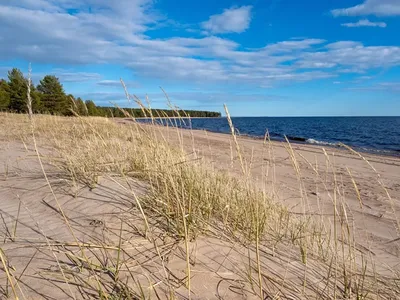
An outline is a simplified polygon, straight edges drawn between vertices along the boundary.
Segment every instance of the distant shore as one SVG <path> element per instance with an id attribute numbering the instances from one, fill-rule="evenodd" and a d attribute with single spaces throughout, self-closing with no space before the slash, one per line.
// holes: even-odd
<path id="1" fill-rule="evenodd" d="M 184 116 L 180 117 L 154 117 L 154 119 L 161 119 L 165 120 L 172 119 L 208 119 L 223 118 L 221 117 L 189 117 Z M 149 117 L 136 117 L 133 119 L 142 119 L 146 120 L 146 119 L 150 120 L 153 118 Z M 123 119 L 130 120 L 129 118 L 121 118 Z"/>

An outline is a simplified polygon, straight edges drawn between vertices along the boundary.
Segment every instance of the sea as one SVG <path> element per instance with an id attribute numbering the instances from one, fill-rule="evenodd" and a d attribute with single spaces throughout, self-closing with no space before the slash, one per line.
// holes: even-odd
<path id="1" fill-rule="evenodd" d="M 288 140 L 295 143 L 314 144 L 323 145 L 333 147 L 338 147 L 342 144 L 348 145 L 358 151 L 387 155 L 400 156 L 400 117 L 232 117 L 233 124 L 238 134 L 263 139 L 267 131 L 272 140 L 284 141 L 286 136 Z M 172 120 L 172 125 L 176 125 L 182 128 L 206 130 L 211 132 L 226 133 L 230 133 L 230 128 L 226 118 L 222 117 L 220 118 L 193 118 L 189 120 Z M 166 124 L 165 120 L 159 122 Z"/>

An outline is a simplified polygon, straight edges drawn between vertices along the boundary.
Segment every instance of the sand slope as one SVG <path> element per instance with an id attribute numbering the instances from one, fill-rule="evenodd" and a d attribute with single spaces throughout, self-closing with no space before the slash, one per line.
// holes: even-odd
<path id="1" fill-rule="evenodd" d="M 53 194 L 44 176 L 36 154 L 31 145 L 15 140 L 0 141 L 0 189 L 0 242 L 19 296 L 23 299 L 99 299 L 98 284 L 109 293 L 118 295 L 123 287 L 116 284 L 112 275 L 118 255 L 117 246 L 121 243 L 121 266 L 119 278 L 133 288 L 135 297 L 141 298 L 140 290 L 148 298 L 168 299 L 172 290 L 178 299 L 188 299 L 185 246 L 182 240 L 163 231 L 158 218 L 148 218 L 153 232 L 145 237 L 143 220 L 135 201 L 136 197 L 147 193 L 150 187 L 138 180 L 105 176 L 92 188 L 72 183 L 62 171 L 49 163 L 54 150 L 41 146 L 40 152 Z M 240 148 L 249 174 L 245 175 L 275 201 L 286 205 L 293 215 L 307 214 L 317 218 L 323 216 L 328 225 L 334 223 L 334 211 L 339 209 L 341 218 L 347 218 L 353 230 L 357 250 L 373 258 L 377 263 L 377 272 L 389 275 L 389 269 L 399 271 L 400 242 L 397 228 L 400 208 L 400 158 L 365 155 L 372 167 L 362 158 L 343 149 L 328 148 L 326 157 L 322 147 L 292 144 L 293 151 L 284 143 L 266 143 L 248 138 L 239 138 Z M 252 265 L 255 260 L 253 247 L 246 247 L 234 236 L 223 236 L 223 231 L 213 227 L 213 235 L 200 237 L 190 243 L 191 299 L 256 299 L 256 292 L 246 279 L 253 270 L 246 267 L 250 260 Z M 187 161 L 204 159 L 211 169 L 224 170 L 234 176 L 243 176 L 239 156 L 230 136 L 200 131 L 179 130 L 179 139 L 176 130 L 159 127 L 158 131 L 175 147 L 182 147 L 187 153 Z M 302 283 L 304 268 L 294 257 L 298 257 L 297 249 L 261 247 L 262 267 L 266 277 L 272 280 L 265 283 L 265 290 L 285 290 L 288 299 L 304 299 Z M 310 279 L 315 283 L 310 289 L 323 290 L 323 272 L 318 273 L 317 264 L 310 261 L 308 267 L 315 278 Z M 0 272 L 0 299 L 14 297 L 4 272 Z M 60 205 L 74 233 L 71 233 L 60 210 Z M 90 264 L 78 260 L 83 256 L 81 247 Z M 126 119 L 118 122 L 130 124 Z"/>
<path id="2" fill-rule="evenodd" d="M 368 252 L 379 262 L 391 268 L 399 268 L 400 242 L 400 232 L 398 227 L 400 223 L 400 158 L 360 153 L 362 157 L 346 149 L 329 147 L 325 148 L 316 145 L 294 144 L 289 145 L 281 142 L 266 142 L 246 137 L 238 137 L 241 151 L 253 181 L 273 199 L 286 205 L 294 213 L 299 214 L 333 216 L 330 220 L 333 224 L 334 202 L 339 207 L 346 207 L 347 217 L 354 226 L 356 242 L 360 251 Z M 159 132 L 175 146 L 184 148 L 193 157 L 203 157 L 210 161 L 213 168 L 225 170 L 234 175 L 243 176 L 239 157 L 234 143 L 230 135 L 209 132 L 198 130 L 179 130 L 182 138 L 177 138 L 176 129 L 159 127 Z M 129 124 L 130 120 L 118 120 L 122 123 Z M 353 179 L 359 192 L 359 197 L 354 186 Z M 297 173 L 295 165 L 300 169 Z M 386 266 L 380 271 L 385 272 Z"/>
<path id="3" fill-rule="evenodd" d="M 54 198 L 45 179 L 33 149 L 27 148 L 20 142 L 1 142 L 0 159 L 6 163 L 1 167 L 0 192 L 0 229 L 1 245 L 14 279 L 18 279 L 17 293 L 21 299 L 78 299 L 97 298 L 96 290 L 90 287 L 82 288 L 78 278 L 84 278 L 90 282 L 92 287 L 97 287 L 95 278 L 87 278 L 87 271 L 80 269 L 74 261 L 74 255 L 80 256 L 80 251 L 60 212 L 55 196 L 66 215 L 76 238 L 83 245 L 93 244 L 89 251 L 85 250 L 87 257 L 96 264 L 103 260 L 106 265 L 107 257 L 96 246 L 111 246 L 107 251 L 110 261 L 116 257 L 116 251 L 111 247 L 118 245 L 121 228 L 121 219 L 125 220 L 122 227 L 122 242 L 124 265 L 120 276 L 125 278 L 133 288 L 140 284 L 146 297 L 156 297 L 153 289 L 157 289 L 157 295 L 163 299 L 169 298 L 169 284 L 180 299 L 187 299 L 188 293 L 184 284 L 186 275 L 185 249 L 181 241 L 166 236 L 161 232 L 152 232 L 156 239 L 151 242 L 143 236 L 143 221 L 135 205 L 132 194 L 115 182 L 111 179 L 103 178 L 94 189 L 74 187 L 54 166 L 45 164 L 45 170 L 55 194 Z M 250 286 L 242 279 L 244 275 L 242 257 L 246 250 L 239 245 L 224 242 L 216 238 L 201 238 L 189 245 L 194 258 L 192 262 L 192 299 L 214 299 L 218 296 L 222 299 L 251 299 Z M 4 272 L 0 272 L 0 298 L 14 298 L 11 288 Z M 133 180 L 130 185 L 137 196 L 146 192 L 146 185 Z M 112 281 L 105 270 L 96 272 L 99 280 L 112 289 Z M 67 286 L 65 278 L 71 283 Z"/>

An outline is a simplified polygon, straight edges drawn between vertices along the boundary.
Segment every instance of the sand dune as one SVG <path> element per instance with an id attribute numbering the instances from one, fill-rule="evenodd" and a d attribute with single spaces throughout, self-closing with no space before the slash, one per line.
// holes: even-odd
<path id="1" fill-rule="evenodd" d="M 164 236 L 162 232 L 155 232 L 157 239 L 151 242 L 142 235 L 143 222 L 130 193 L 112 180 L 103 177 L 93 190 L 86 187 L 75 188 L 64 178 L 63 174 L 52 165 L 46 164 L 45 170 L 55 194 L 53 196 L 45 179 L 33 149 L 17 141 L 0 143 L 0 159 L 5 162 L 1 167 L 0 174 L 4 174 L 0 181 L 0 225 L 1 247 L 6 256 L 10 269 L 14 270 L 19 283 L 17 291 L 21 299 L 78 299 L 97 298 L 95 290 L 65 283 L 64 276 L 71 281 L 78 281 L 71 274 L 76 272 L 83 277 L 88 275 L 80 271 L 73 260 L 75 254 L 79 256 L 80 251 L 58 208 L 56 198 L 67 217 L 76 238 L 83 246 L 90 245 L 91 251 L 87 254 L 92 261 L 102 260 L 95 255 L 104 256 L 104 251 L 97 249 L 103 246 L 118 244 L 122 217 L 126 222 L 122 226 L 124 257 L 124 263 L 129 272 L 122 270 L 120 276 L 129 279 L 133 275 L 150 298 L 156 297 L 150 284 L 159 284 L 165 277 L 163 266 L 160 256 L 168 257 L 168 273 L 174 283 L 175 293 L 182 298 L 187 298 L 188 294 L 182 282 L 186 275 L 185 250 L 182 243 Z M 244 285 L 238 273 L 245 272 L 238 266 L 246 249 L 238 245 L 232 250 L 232 244 L 224 242 L 216 238 L 202 238 L 191 244 L 191 252 L 195 254 L 196 259 L 193 263 L 192 299 L 213 299 L 218 295 L 225 299 L 241 299 L 245 296 Z M 130 186 L 138 196 L 146 192 L 146 185 L 137 181 L 131 181 Z M 2 271 L 0 275 L 1 299 L 5 296 L 7 283 L 6 274 Z M 97 273 L 103 284 L 113 284 L 104 270 Z M 159 297 L 168 298 L 169 290 L 163 287 L 157 292 Z M 117 255 L 115 249 L 106 249 L 114 259 Z M 14 298 L 11 288 L 7 287 L 9 298 Z M 159 254 L 154 247 L 155 242 L 158 246 Z M 95 286 L 95 281 L 92 277 L 92 285 Z M 246 295 L 247 300 L 253 298 Z M 60 266 L 64 273 L 60 273 Z"/>
<path id="2" fill-rule="evenodd" d="M 335 198 L 339 206 L 343 202 L 349 213 L 348 217 L 354 225 L 357 235 L 356 239 L 360 250 L 367 249 L 372 252 L 375 259 L 393 267 L 399 267 L 400 243 L 399 237 L 400 203 L 400 158 L 362 153 L 358 155 L 348 150 L 334 147 L 324 147 L 315 145 L 291 144 L 301 174 L 296 173 L 291 156 L 291 151 L 288 144 L 281 142 L 267 142 L 247 137 L 238 137 L 242 153 L 248 162 L 252 180 L 271 197 L 276 201 L 283 203 L 294 213 L 316 215 L 334 216 L 334 204 Z M 232 174 L 240 176 L 242 171 L 237 153 L 234 144 L 230 135 L 209 132 L 197 130 L 178 130 L 182 135 L 181 141 L 177 138 L 176 129 L 159 127 L 159 131 L 174 145 L 181 145 L 189 153 L 196 151 L 197 155 L 211 161 L 213 168 L 227 170 Z M 356 192 L 352 178 L 356 184 L 360 194 L 360 200 Z M 339 186 L 335 195 L 335 185 Z M 121 122 L 130 122 L 126 120 Z"/>
<path id="3" fill-rule="evenodd" d="M 258 264 L 264 281 L 263 294 L 266 299 L 273 297 L 289 299 L 326 298 L 332 298 L 335 293 L 326 290 L 327 285 L 325 276 L 328 265 L 315 253 L 310 253 L 306 264 L 301 262 L 298 246 L 269 241 L 269 236 L 257 247 L 244 241 L 240 234 L 228 232 L 222 223 L 211 223 L 206 234 L 200 235 L 185 243 L 181 236 L 167 229 L 168 224 L 156 213 L 157 208 L 146 210 L 149 226 L 148 231 L 136 200 L 152 192 L 151 182 L 133 177 L 124 177 L 112 172 L 102 173 L 95 185 L 86 185 L 72 180 L 58 162 L 68 163 L 45 138 L 38 140 L 40 154 L 49 183 L 45 178 L 32 142 L 15 135 L 11 137 L 4 133 L 0 143 L 0 159 L 4 162 L 0 167 L 0 232 L 2 252 L 16 292 L 21 299 L 99 299 L 101 291 L 118 299 L 158 298 L 167 300 L 172 294 L 179 299 L 259 299 L 258 288 L 249 278 L 257 275 L 257 254 L 261 260 Z M 289 217 L 306 216 L 315 221 L 321 220 L 328 228 L 336 228 L 341 237 L 345 220 L 353 240 L 345 241 L 342 245 L 354 247 L 357 257 L 368 257 L 375 265 L 375 272 L 384 278 L 392 278 L 394 273 L 399 272 L 400 241 L 398 231 L 400 204 L 400 158 L 367 155 L 363 158 L 345 149 L 327 148 L 312 145 L 288 144 L 275 142 L 270 143 L 243 137 L 238 138 L 244 169 L 231 136 L 201 131 L 176 130 L 171 128 L 144 126 L 144 131 L 151 130 L 161 139 L 165 139 L 171 146 L 185 151 L 185 161 L 179 163 L 204 162 L 210 170 L 220 170 L 243 180 L 263 191 L 275 202 L 287 207 Z M 5 272 L 0 272 L 0 298 L 14 298 L 12 287 Z M 119 119 L 120 126 L 112 130 L 125 130 L 132 122 Z M 379 281 L 374 293 L 384 292 L 384 281 Z M 188 262 L 191 280 L 190 293 L 187 288 Z M 307 273 L 307 290 L 303 287 Z M 394 295 L 400 295 L 400 290 L 393 290 Z M 111 126 L 108 121 L 100 126 Z"/>

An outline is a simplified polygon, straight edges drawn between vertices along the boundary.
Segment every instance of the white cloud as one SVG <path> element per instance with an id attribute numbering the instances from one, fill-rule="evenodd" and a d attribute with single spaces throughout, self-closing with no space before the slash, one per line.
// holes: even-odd
<path id="1" fill-rule="evenodd" d="M 53 75 L 59 78 L 61 82 L 73 82 L 92 81 L 99 80 L 101 77 L 101 75 L 97 73 L 83 72 L 76 72 L 61 70 L 54 70 L 50 72 L 50 75 Z"/>
<path id="2" fill-rule="evenodd" d="M 327 45 L 326 44 L 326 48 L 330 49 L 334 49 L 351 48 L 361 47 L 363 46 L 362 43 L 353 41 L 340 41 L 332 43 L 331 43 Z"/>
<path id="3" fill-rule="evenodd" d="M 331 62 L 313 61 L 299 61 L 296 65 L 297 67 L 307 69 L 327 69 L 335 67 L 338 64 Z"/>
<path id="4" fill-rule="evenodd" d="M 98 82 L 97 81 L 97 85 L 103 86 L 112 87 L 122 88 L 122 84 L 120 80 L 102 80 Z M 128 88 L 135 88 L 140 87 L 140 84 L 138 82 L 132 81 L 124 81 L 125 86 Z"/>
<path id="5" fill-rule="evenodd" d="M 367 19 L 362 19 L 364 20 L 359 20 L 358 22 L 352 23 L 343 23 L 340 25 L 347 27 L 378 27 L 383 28 L 387 27 L 387 24 L 384 22 L 372 22 Z"/>
<path id="6" fill-rule="evenodd" d="M 325 42 L 325 40 L 319 39 L 309 39 L 303 38 L 305 39 L 278 42 L 273 44 L 267 45 L 264 49 L 273 53 L 286 52 L 290 52 L 296 50 L 305 50 L 310 48 L 315 45 L 321 44 Z"/>
<path id="7" fill-rule="evenodd" d="M 349 90 L 364 91 L 376 91 L 383 92 L 400 93 L 400 82 L 381 82 L 373 85 L 363 86 L 359 86 L 348 88 Z"/>
<path id="8" fill-rule="evenodd" d="M 245 31 L 249 28 L 251 19 L 251 12 L 252 6 L 241 6 L 243 7 L 226 9 L 222 14 L 212 15 L 208 21 L 202 23 L 202 28 L 209 32 L 216 34 L 223 33 L 241 33 Z"/>
<path id="9" fill-rule="evenodd" d="M 92 81 L 97 81 L 101 79 L 101 75 L 99 73 L 85 72 L 76 72 L 72 70 L 60 69 L 53 69 L 47 72 L 35 72 L 33 69 L 32 75 L 32 79 L 34 83 L 38 83 L 44 76 L 49 75 L 53 75 L 60 79 L 61 83 L 69 83 L 73 82 L 76 83 Z M 0 67 L 0 78 L 7 78 L 7 73 L 14 67 Z M 25 70 L 21 70 L 26 73 L 25 74 L 27 77 L 27 72 L 28 64 Z"/>
<path id="10" fill-rule="evenodd" d="M 159 14 L 152 9 L 150 0 L 136 0 L 132 2 L 136 10 L 130 15 L 121 10 L 128 0 L 120 2 L 85 0 L 75 4 L 73 0 L 41 0 L 49 4 L 46 9 L 38 9 L 32 0 L 25 0 L 16 5 L 14 1 L 9 1 L 10 5 L 0 5 L 0 23 L 2 42 L 0 49 L 0 56 L 3 60 L 20 59 L 32 62 L 34 68 L 37 63 L 74 66 L 92 64 L 116 64 L 131 69 L 138 78 L 144 76 L 154 79 L 195 83 L 219 84 L 224 83 L 269 87 L 280 82 L 303 81 L 334 77 L 341 73 L 362 73 L 374 68 L 388 68 L 400 65 L 400 46 L 367 46 L 355 41 L 339 41 L 331 43 L 321 39 L 304 38 L 271 43 L 259 48 L 249 49 L 229 39 L 213 36 L 197 38 L 187 38 L 176 36 L 160 39 L 150 38 L 148 31 Z M 96 80 L 99 85 L 116 86 L 120 83 L 100 80 L 95 73 L 75 73 L 70 70 L 60 70 L 57 76 L 63 75 L 66 81 Z M 78 7 L 79 11 L 69 14 L 64 9 Z M 90 5 L 93 11 L 88 14 L 84 5 Z"/>
<path id="11" fill-rule="evenodd" d="M 358 16 L 366 15 L 389 16 L 395 16 L 400 15 L 400 0 L 366 0 L 361 4 L 347 8 L 335 9 L 331 11 L 334 16 Z"/>
<path id="12" fill-rule="evenodd" d="M 96 83 L 99 85 L 106 86 L 110 86 L 117 87 L 115 86 L 121 87 L 122 85 L 120 81 L 118 80 L 103 80 Z"/>
<path id="13" fill-rule="evenodd" d="M 325 51 L 319 51 L 306 53 L 302 54 L 302 58 L 299 60 L 303 63 L 315 63 L 317 62 L 327 64 L 335 64 L 339 67 L 339 71 L 346 71 L 350 70 L 351 73 L 360 72 L 374 68 L 386 68 L 400 65 L 400 47 L 394 46 L 365 46 L 359 43 L 347 42 L 337 42 L 339 43 L 328 44 L 326 48 L 329 50 Z"/>
<path id="14" fill-rule="evenodd" d="M 19 7 L 25 8 L 36 9 L 40 9 L 42 10 L 55 12 L 59 11 L 59 7 L 54 5 L 49 1 L 43 0 L 19 0 L 16 4 L 16 1 L 12 0 L 3 0 L 1 4 L 8 5 L 15 5 Z"/>
<path id="15" fill-rule="evenodd" d="M 104 106 L 113 106 L 112 102 L 113 103 L 123 103 L 125 107 L 128 103 L 127 102 L 126 96 L 123 91 L 119 91 L 121 92 L 102 92 L 80 93 L 78 92 L 73 94 L 77 96 L 78 97 L 80 97 L 85 100 L 95 100 L 97 105 L 98 104 Z"/>

